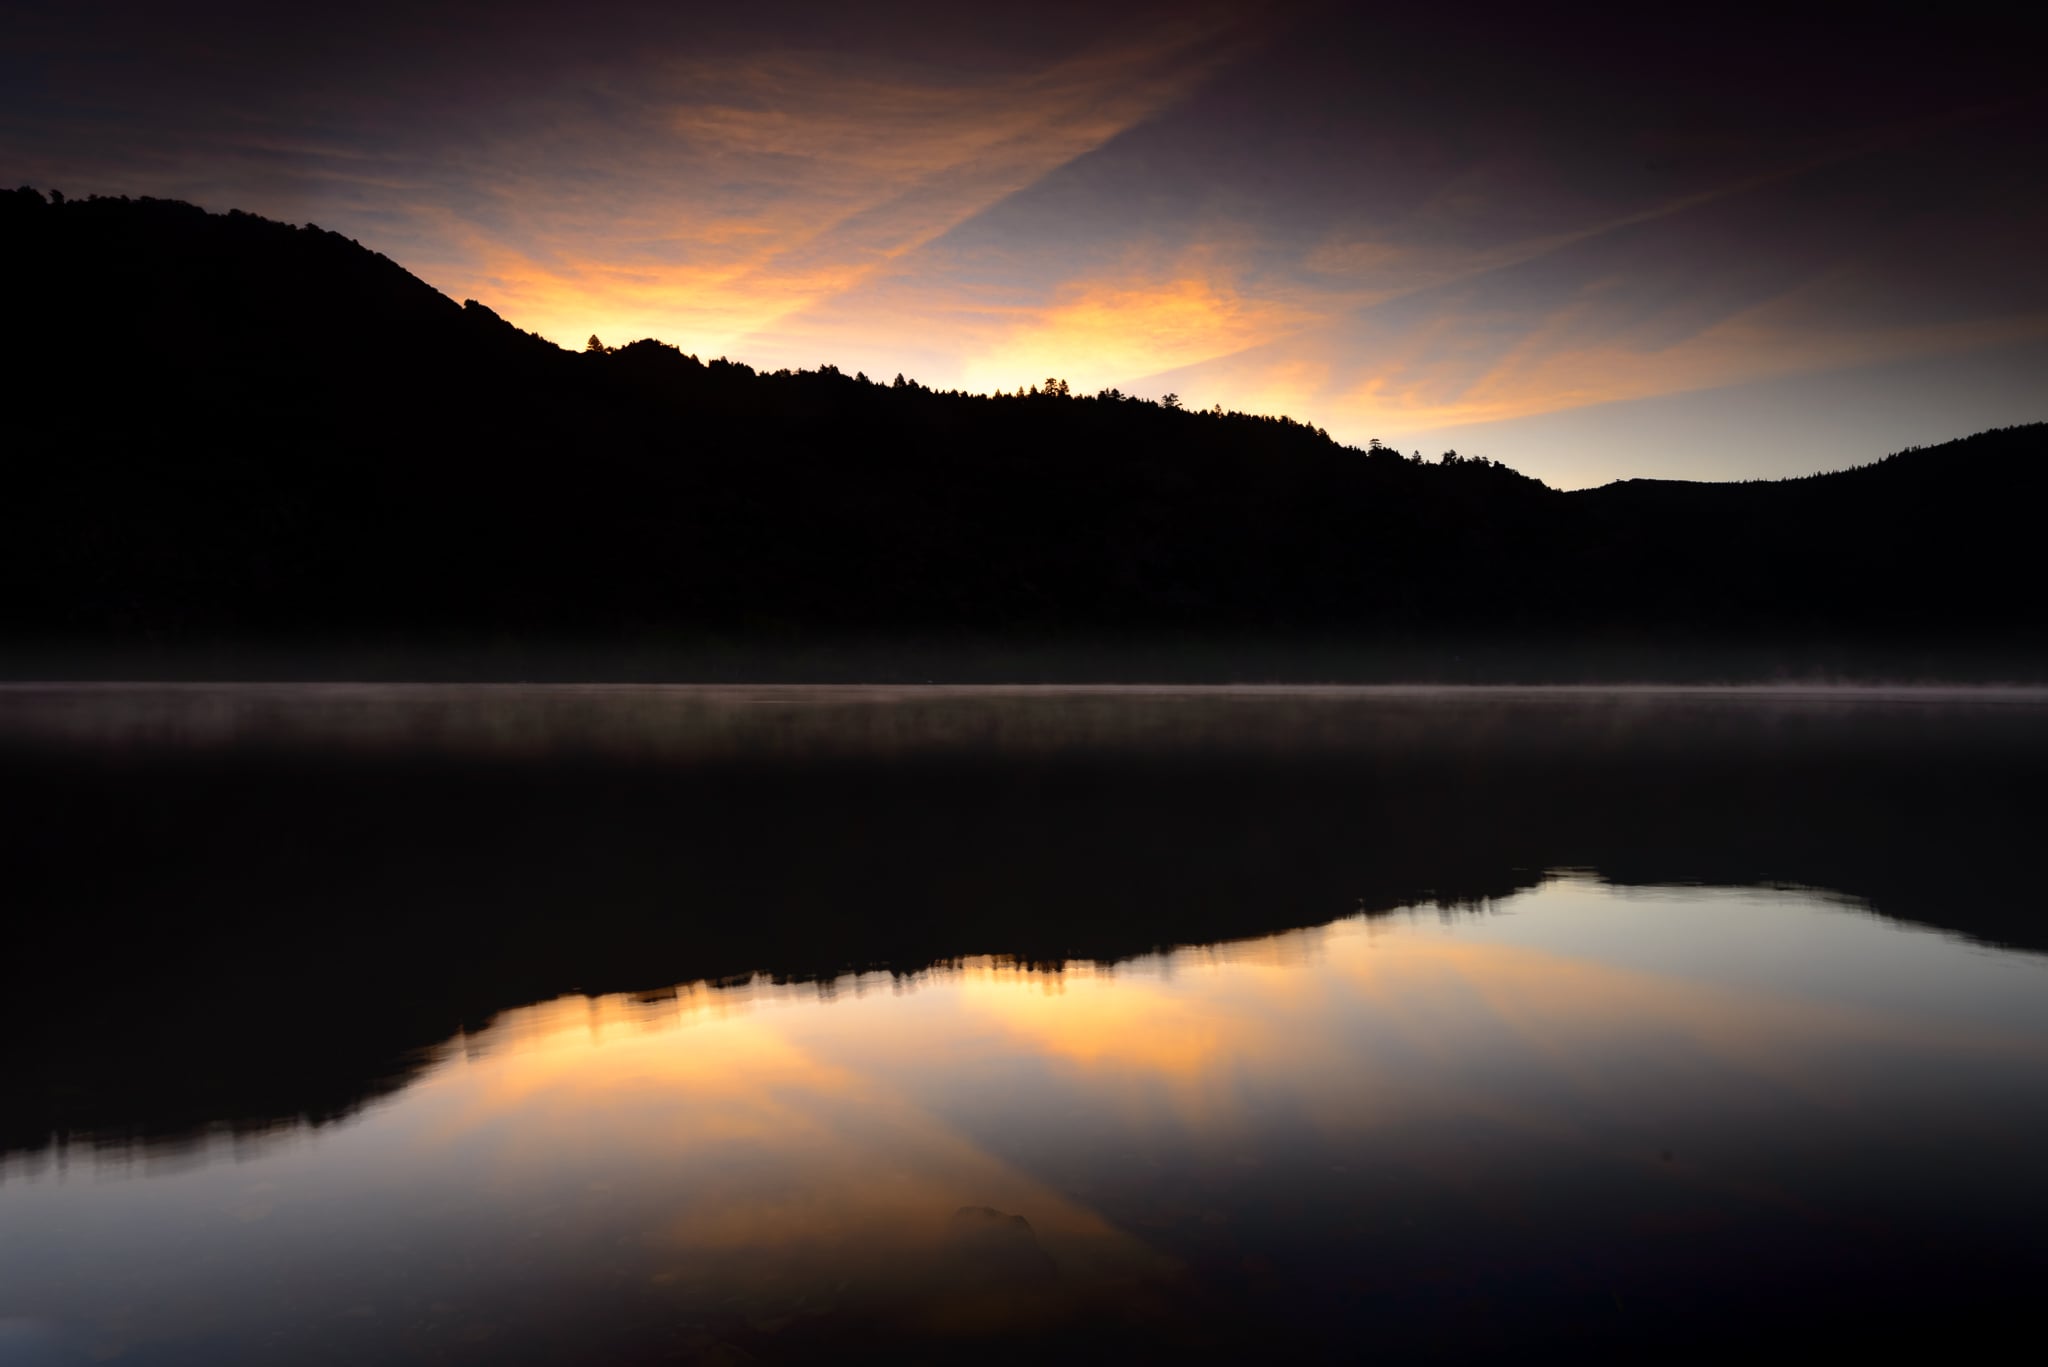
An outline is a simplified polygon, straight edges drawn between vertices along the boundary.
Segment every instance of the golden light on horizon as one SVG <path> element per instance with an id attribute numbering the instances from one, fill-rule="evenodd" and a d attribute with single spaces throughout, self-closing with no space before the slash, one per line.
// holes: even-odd
<path id="1" fill-rule="evenodd" d="M 1312 8 L 1204 4 L 933 18 L 891 4 L 857 18 L 801 7 L 705 14 L 626 4 L 587 17 L 532 10 L 463 37 L 379 16 L 341 33 L 306 15 L 269 30 L 211 31 L 202 16 L 142 23 L 134 61 L 62 57 L 66 80 L 24 84 L 0 142 L 25 180 L 73 193 L 160 194 L 343 230 L 436 286 L 569 348 L 650 338 L 764 369 L 834 367 L 981 393 L 1045 380 L 1297 418 L 1354 445 L 1477 449 L 1558 484 L 1645 473 L 1710 478 L 1813 472 L 2002 424 L 2041 420 L 2048 300 L 2034 262 L 2046 202 L 2032 192 L 2039 103 L 2000 98 L 2016 50 L 1979 26 L 1919 40 L 1950 55 L 1937 69 L 1898 47 L 1917 96 L 1903 109 L 1874 66 L 1822 50 L 1692 37 L 1624 70 L 1568 45 L 1533 63 L 1495 48 L 1513 26 L 1455 25 L 1427 11 L 1365 17 Z M 51 20 L 52 52 L 103 41 L 83 20 Z M 1817 97 L 1789 105 L 1767 97 L 1784 62 Z M 1469 51 L 1501 57 L 1477 85 L 1456 78 Z"/>

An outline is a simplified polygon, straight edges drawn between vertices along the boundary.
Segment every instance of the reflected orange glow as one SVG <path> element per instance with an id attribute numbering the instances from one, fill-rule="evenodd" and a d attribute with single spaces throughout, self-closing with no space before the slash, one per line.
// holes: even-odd
<path id="1" fill-rule="evenodd" d="M 613 1163 L 622 1155 L 689 1178 L 673 1192 L 656 1244 L 675 1265 L 656 1281 L 703 1279 L 706 1260 L 753 1254 L 825 1259 L 832 1278 L 843 1281 L 849 1248 L 867 1265 L 909 1278 L 947 1255 L 951 1213 L 976 1206 L 1026 1215 L 1037 1242 L 1081 1288 L 1162 1275 L 1171 1265 L 1085 1207 L 985 1151 L 876 1072 L 829 1056 L 837 1030 L 815 1040 L 817 990 L 808 986 L 734 991 L 697 986 L 668 999 L 566 999 L 508 1013 L 462 1059 L 423 1084 L 422 1099 L 438 1119 L 420 1137 L 431 1146 L 474 1146 L 513 1116 L 491 1158 L 503 1184 L 530 1187 L 596 1131 Z M 879 992 L 858 1025 L 889 1020 L 892 993 Z M 859 1013 L 857 999 L 829 1009 Z M 709 1180 L 738 1162 L 744 1172 Z"/>
<path id="2" fill-rule="evenodd" d="M 1554 1067 L 1575 1068 L 1611 1044 L 1648 1033 L 1686 1041 L 1697 1054 L 1754 1075 L 1805 1075 L 1798 1051 L 1910 1038 L 1968 1048 L 2008 1047 L 1998 1034 L 1904 1019 L 1892 1013 L 1653 972 L 1415 925 L 1360 920 L 1250 943 L 1191 950 L 1115 969 L 1079 963 L 1055 974 L 986 958 L 904 980 L 852 979 L 826 996 L 816 985 L 689 986 L 655 998 L 570 998 L 508 1013 L 465 1048 L 466 1062 L 425 1082 L 462 1097 L 443 1132 L 451 1133 L 542 1097 L 567 1101 L 651 1086 L 737 1108 L 719 1123 L 756 1135 L 788 1122 L 815 1131 L 818 1106 L 831 1101 L 883 1107 L 902 1125 L 918 1110 L 904 1084 L 913 1074 L 1003 1061 L 1056 1063 L 1084 1085 L 1118 1086 L 1137 1077 L 1184 1085 L 1250 1068 L 1266 1079 L 1294 1077 L 1305 1090 L 1331 1058 L 1334 1017 L 1360 1013 L 1405 1056 L 1448 1058 L 1511 1043 Z M 693 1110 L 687 1128 L 696 1135 L 711 1115 Z M 928 1114 L 911 1126 L 941 1142 Z M 1353 1050 L 1348 1068 L 1374 1066 Z"/>
<path id="3" fill-rule="evenodd" d="M 1567 927 L 1562 943 L 1617 944 L 1615 959 L 1501 937 L 1519 918 L 1350 922 L 1290 935 L 1054 974 L 986 958 L 900 980 L 875 974 L 830 985 L 691 986 L 654 997 L 569 998 L 507 1013 L 412 1090 L 412 1145 L 462 1161 L 529 1199 L 591 1160 L 641 1173 L 654 1284 L 682 1297 L 739 1298 L 769 1324 L 851 1297 L 926 1324 L 968 1328 L 1060 1312 L 1099 1289 L 1170 1276 L 1175 1266 L 1072 1192 L 1002 1153 L 984 1137 L 1046 1122 L 1053 1146 L 1129 1145 L 1163 1129 L 1250 1160 L 1275 1108 L 1340 1147 L 1392 1127 L 1466 1125 L 1607 1161 L 1656 1164 L 1627 1134 L 1644 1129 L 1641 1058 L 1700 1074 L 1700 1104 L 1757 1086 L 1826 1110 L 1856 1105 L 1858 1090 L 1829 1061 L 1947 1051 L 2043 1057 L 2039 1039 L 1754 984 L 1743 972 L 1721 981 L 1687 968 L 1697 957 L 1597 886 L 1561 881 L 1505 903 Z M 1014 1216 L 1030 1225 L 997 1254 L 990 1280 L 961 1282 L 961 1222 Z M 1484 1181 L 1457 1150 L 1401 1153 L 1406 1166 L 1454 1190 Z M 1682 1180 L 1788 1208 L 1794 1199 L 1737 1170 L 1695 1169 Z M 1058 1279 L 1012 1278 L 1050 1258 Z M 1830 933 L 1858 930 L 1853 913 L 1833 912 Z M 1742 933 L 1724 896 L 1722 939 Z M 1817 914 L 1763 902 L 1767 915 Z"/>
<path id="4" fill-rule="evenodd" d="M 1907 1208 L 1949 1189 L 1912 1184 L 1957 1151 L 2031 1174 L 2048 1048 L 2038 957 L 1989 953 L 1804 893 L 1692 889 L 1639 892 L 1565 877 L 1474 911 L 1354 919 L 1309 931 L 1049 973 L 986 958 L 916 974 L 557 1000 L 506 1012 L 392 1095 L 256 1165 L 220 1165 L 163 1184 L 188 1202 L 170 1237 L 249 1259 L 220 1296 L 237 1309 L 284 1237 L 325 1231 L 384 1269 L 377 1303 L 425 1349 L 474 1323 L 520 1324 L 520 1298 L 604 1307 L 706 1355 L 906 1337 L 923 1342 L 1132 1325 L 1134 1339 L 1200 1322 L 1206 1302 L 1251 1292 L 1286 1313 L 1301 1285 L 1332 1275 L 1339 1294 L 1433 1284 L 1446 1229 L 1478 1250 L 1461 1279 L 1540 1273 L 1557 1248 L 1678 1249 L 1680 1275 L 1694 1273 L 1688 1228 L 1822 1230 L 1856 1249 L 1879 1183 L 1900 1180 Z M 40 1243 L 80 1226 L 61 1174 L 0 1187 Z M 108 1351 L 184 1333 L 187 1299 L 172 1297 L 139 1316 L 108 1307 Z M 336 1320 L 366 1301 L 359 1278 L 318 1271 Z M 159 1276 L 161 1244 L 142 1243 L 119 1278 Z M 16 1268 L 43 1256 L 17 1238 Z"/>

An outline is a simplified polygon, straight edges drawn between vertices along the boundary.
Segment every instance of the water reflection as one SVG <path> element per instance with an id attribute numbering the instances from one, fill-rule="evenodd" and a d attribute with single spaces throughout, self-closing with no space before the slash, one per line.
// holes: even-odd
<path id="1" fill-rule="evenodd" d="M 1395 1351 L 1624 1351 L 1674 1335 L 1749 1338 L 1757 1325 L 1841 1335 L 1845 1316 L 1906 1286 L 1926 1316 L 2003 1315 L 2047 1265 L 2048 1183 L 2034 1157 L 2048 1122 L 2048 963 L 1898 926 L 1812 894 L 1685 888 L 1641 891 L 1563 877 L 1478 915 L 1354 917 L 1314 931 L 1050 972 L 985 958 L 908 975 L 567 998 L 513 1010 L 453 1041 L 397 1099 L 254 1161 L 151 1174 L 92 1164 L 12 1168 L 0 1192 L 0 1313 L 31 1314 L 82 1354 L 141 1362 L 304 1360 L 316 1347 L 355 1360 L 543 1360 L 552 1352 L 622 1361 L 1012 1348 L 1112 1356 L 1169 1343 L 1185 1351 L 1339 1353 L 1365 1323 Z"/>
<path id="2" fill-rule="evenodd" d="M 1620 883 L 1790 884 L 1828 889 L 1888 915 L 2011 946 L 2048 949 L 2033 847 L 2048 809 L 2048 705 L 2028 691 L 1158 690 L 304 689 L 0 689 L 0 880 L 11 906 L 0 964 L 0 1152 L 74 1142 L 165 1146 L 227 1130 L 249 1145 L 275 1128 L 328 1123 L 404 1084 L 440 1042 L 522 1002 L 758 973 L 828 982 L 862 967 L 906 972 L 980 953 L 1041 965 L 1121 959 L 1162 947 L 1253 937 L 1416 904 L 1485 905 L 1575 867 Z M 1103 1033 L 1141 1038 L 1138 1024 L 1104 1022 Z"/>
<path id="3" fill-rule="evenodd" d="M 1652 1348 L 1928 1336 L 1950 1349 L 2018 1314 L 2047 1270 L 2048 1194 L 2028 1155 L 2048 1129 L 2048 935 L 2034 850 L 2048 807 L 2048 704 L 2027 691 L 968 690 L 964 691 L 198 689 L 0 690 L 0 883 L 10 900 L 0 1002 L 0 1352 L 130 1362 L 708 1360 L 845 1356 L 1351 1356 L 1362 1336 L 1391 1356 L 1636 1356 Z"/>

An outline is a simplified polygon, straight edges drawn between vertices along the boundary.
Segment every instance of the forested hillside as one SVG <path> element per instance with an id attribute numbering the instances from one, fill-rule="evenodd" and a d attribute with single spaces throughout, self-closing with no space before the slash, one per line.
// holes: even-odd
<path id="1" fill-rule="evenodd" d="M 1472 648 L 1741 647 L 1756 658 L 1825 641 L 1853 653 L 2038 652 L 2044 641 L 2033 546 L 2048 426 L 2005 429 L 1804 481 L 1733 485 L 1632 481 L 1567 495 L 1494 462 L 1346 447 L 1292 418 L 1187 410 L 1042 379 L 1009 396 L 977 396 L 821 370 L 766 373 L 652 341 L 571 353 L 513 327 L 476 301 L 457 305 L 385 258 L 335 234 L 156 200 L 63 201 L 26 190 L 0 196 L 18 342 L 0 583 L 6 635 L 20 647 L 503 643 L 678 649 L 709 641 L 1235 639 L 1312 641 L 1460 659 Z"/>

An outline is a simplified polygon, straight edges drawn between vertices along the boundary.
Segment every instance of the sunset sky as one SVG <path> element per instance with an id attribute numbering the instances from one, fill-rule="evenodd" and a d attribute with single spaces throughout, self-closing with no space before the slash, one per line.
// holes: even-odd
<path id="1" fill-rule="evenodd" d="M 679 3 L 23 4 L 0 2 L 0 180 L 66 192 L 171 196 L 340 230 L 441 288 L 566 345 L 650 336 L 768 368 L 822 364 L 980 391 L 1045 379 L 1299 417 L 1348 442 L 1483 453 L 1568 488 L 1630 475 L 1713 478 L 1802 473 L 2048 414 L 2048 106 L 2041 24 L 1952 7 L 1861 5 L 1806 12 L 1650 7 L 1636 20 L 1551 6 L 1237 4 Z"/>

